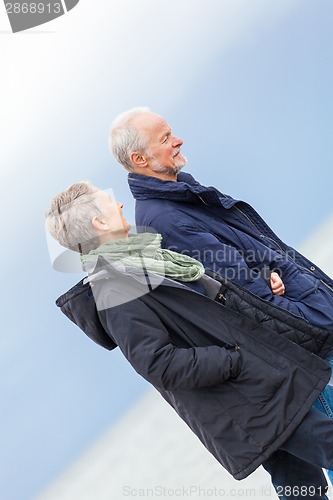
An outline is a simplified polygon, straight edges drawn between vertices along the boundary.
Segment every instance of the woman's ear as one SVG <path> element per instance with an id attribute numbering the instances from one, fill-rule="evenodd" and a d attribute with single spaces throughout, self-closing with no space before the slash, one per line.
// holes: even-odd
<path id="1" fill-rule="evenodd" d="M 102 216 L 94 216 L 91 222 L 92 222 L 93 227 L 98 231 L 100 232 L 104 232 L 108 230 L 109 230 L 109 226 L 105 220 Z"/>

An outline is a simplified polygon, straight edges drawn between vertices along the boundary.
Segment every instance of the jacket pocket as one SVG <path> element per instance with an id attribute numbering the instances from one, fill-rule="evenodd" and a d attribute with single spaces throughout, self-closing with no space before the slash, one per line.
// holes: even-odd
<path id="1" fill-rule="evenodd" d="M 240 353 L 241 362 L 240 371 L 237 377 L 228 381 L 228 382 L 239 395 L 253 405 L 261 409 L 274 398 L 281 388 L 286 380 L 286 373 L 276 365 L 272 365 L 272 363 L 267 361 L 263 358 L 251 352 L 246 348 L 241 348 Z"/>
<path id="2" fill-rule="evenodd" d="M 306 270 L 302 270 L 297 267 L 292 270 L 290 268 L 286 270 L 281 267 L 281 277 L 284 282 L 286 290 L 285 293 L 286 298 L 296 301 L 300 301 L 317 290 L 320 283 L 320 280 Z"/>

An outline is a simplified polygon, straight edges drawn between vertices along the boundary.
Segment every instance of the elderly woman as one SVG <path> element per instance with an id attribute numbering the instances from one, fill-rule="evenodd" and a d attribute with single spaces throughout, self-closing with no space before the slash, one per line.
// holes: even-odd
<path id="1" fill-rule="evenodd" d="M 57 300 L 59 307 L 94 340 L 108 349 L 118 346 L 135 370 L 156 388 L 221 464 L 237 479 L 244 479 L 262 464 L 271 475 L 274 486 L 281 498 L 293 498 L 285 488 L 295 487 L 307 489 L 308 498 L 324 499 L 326 482 L 320 467 L 333 469 L 333 422 L 326 416 L 311 407 L 329 380 L 331 371 L 327 363 L 322 359 L 332 347 L 332 336 L 325 330 L 313 327 L 286 312 L 262 303 L 235 284 L 222 283 L 207 275 L 201 263 L 185 255 L 162 249 L 160 234 L 129 235 L 130 226 L 122 214 L 122 204 L 114 202 L 106 193 L 84 181 L 74 185 L 54 198 L 46 215 L 47 226 L 52 236 L 63 246 L 79 252 L 87 277 Z M 304 477 L 293 477 L 293 463 L 302 461 Z M 256 321 L 227 307 L 240 304 Z M 270 328 L 260 325 L 263 320 Z"/>

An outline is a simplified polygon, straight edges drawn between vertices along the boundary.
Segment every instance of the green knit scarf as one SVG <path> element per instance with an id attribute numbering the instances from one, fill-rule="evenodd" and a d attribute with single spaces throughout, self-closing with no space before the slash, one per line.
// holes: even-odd
<path id="1" fill-rule="evenodd" d="M 204 273 L 204 267 L 200 262 L 188 256 L 161 248 L 162 237 L 160 234 L 142 233 L 143 234 L 130 235 L 126 238 L 110 241 L 85 255 L 81 255 L 81 260 L 84 265 L 87 264 L 95 263 L 100 255 L 110 261 L 120 261 L 125 265 L 143 269 L 144 268 L 157 274 L 165 276 L 178 281 L 189 282 L 198 280 Z"/>

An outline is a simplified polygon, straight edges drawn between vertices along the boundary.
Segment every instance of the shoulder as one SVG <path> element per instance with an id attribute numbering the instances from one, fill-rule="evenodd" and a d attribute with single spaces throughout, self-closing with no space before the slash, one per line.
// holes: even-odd
<path id="1" fill-rule="evenodd" d="M 151 199 L 147 200 L 137 200 L 135 210 L 137 225 L 147 226 L 150 227 L 159 226 L 162 224 L 167 226 L 173 222 L 184 223 L 192 219 L 191 210 L 182 203 L 170 200 L 156 199 Z"/>

